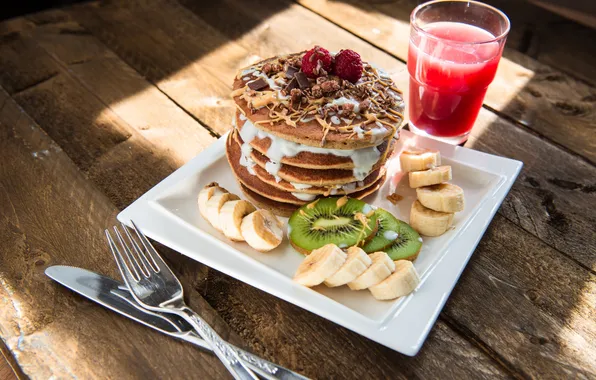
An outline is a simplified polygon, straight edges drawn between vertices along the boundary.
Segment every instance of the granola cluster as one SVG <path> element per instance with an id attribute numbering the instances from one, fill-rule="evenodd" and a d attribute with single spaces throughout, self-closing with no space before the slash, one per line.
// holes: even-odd
<path id="1" fill-rule="evenodd" d="M 396 132 L 403 119 L 403 100 L 402 95 L 388 75 L 366 62 L 362 62 L 362 76 L 354 83 L 329 73 L 325 70 L 320 70 L 314 79 L 302 72 L 303 58 L 307 51 L 269 59 L 240 71 L 237 78 L 242 80 L 243 85 L 232 93 L 232 97 L 239 97 L 247 102 L 248 107 L 253 114 L 265 106 L 269 111 L 269 119 L 256 122 L 261 124 L 268 123 L 273 125 L 282 121 L 293 127 L 316 120 L 324 131 L 321 147 L 325 144 L 325 138 L 329 132 L 346 133 L 359 138 L 377 133 L 388 128 Z"/>

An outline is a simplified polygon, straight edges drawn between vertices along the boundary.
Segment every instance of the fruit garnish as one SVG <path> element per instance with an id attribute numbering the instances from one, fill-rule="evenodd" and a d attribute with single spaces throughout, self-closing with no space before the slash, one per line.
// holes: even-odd
<path id="1" fill-rule="evenodd" d="M 452 179 L 452 173 L 451 166 L 446 165 L 444 166 L 438 166 L 428 170 L 420 171 L 414 171 L 408 173 L 409 179 L 409 184 L 411 188 L 415 188 L 434 185 L 449 181 Z"/>
<path id="2" fill-rule="evenodd" d="M 422 205 L 433 210 L 443 212 L 451 213 L 463 211 L 465 203 L 463 189 L 456 185 L 448 183 L 443 183 L 435 185 L 416 188 L 416 191 L 418 199 Z"/>
<path id="3" fill-rule="evenodd" d="M 446 232 L 451 226 L 453 222 L 454 214 L 450 213 L 435 211 L 424 206 L 417 200 L 412 205 L 410 213 L 410 225 L 419 233 L 426 236 L 439 236 Z"/>
<path id="4" fill-rule="evenodd" d="M 333 64 L 333 58 L 329 52 L 325 49 L 319 46 L 315 46 L 314 48 L 306 52 L 302 59 L 302 64 L 301 69 L 308 77 L 315 78 L 319 76 L 324 76 L 332 72 Z"/>
<path id="5" fill-rule="evenodd" d="M 372 263 L 372 259 L 359 247 L 354 246 L 347 249 L 347 259 L 340 269 L 324 281 L 325 285 L 332 287 L 344 285 L 354 280 L 366 271 Z"/>
<path id="6" fill-rule="evenodd" d="M 365 217 L 371 207 L 361 200 L 349 198 L 345 201 L 338 202 L 339 198 L 333 197 L 331 198 L 324 198 L 304 206 L 294 212 L 289 220 L 290 231 L 289 236 L 291 244 L 300 252 L 306 254 L 327 244 L 335 244 L 341 248 L 345 248 L 361 244 L 375 233 L 377 224 L 376 216 Z"/>
<path id="7" fill-rule="evenodd" d="M 376 252 L 369 255 L 372 261 L 372 263 L 368 269 L 355 279 L 347 284 L 351 290 L 359 290 L 366 289 L 377 284 L 378 284 L 391 275 L 395 269 L 395 264 L 385 252 Z"/>
<path id="8" fill-rule="evenodd" d="M 334 73 L 341 78 L 349 81 L 355 83 L 361 78 L 363 70 L 363 64 L 361 58 L 359 54 L 352 50 L 347 49 L 345 50 L 341 50 L 335 57 Z"/>
<path id="9" fill-rule="evenodd" d="M 272 212 L 268 210 L 260 209 L 249 214 L 242 219 L 241 228 L 241 232 L 243 237 L 250 246 L 260 252 L 267 252 L 279 246 L 283 238 L 283 225 Z"/>
<path id="10" fill-rule="evenodd" d="M 318 285 L 338 271 L 344 264 L 347 258 L 347 254 L 333 244 L 327 244 L 322 247 L 312 251 L 312 253 L 305 258 L 298 268 L 294 276 L 294 281 L 305 286 L 310 287 Z"/>
<path id="11" fill-rule="evenodd" d="M 403 172 L 422 171 L 436 167 L 442 164 L 441 163 L 440 152 L 436 150 L 424 149 L 412 147 L 400 153 L 400 159 L 401 169 Z"/>
<path id="12" fill-rule="evenodd" d="M 369 289 L 374 297 L 379 300 L 387 300 L 405 296 L 413 292 L 420 283 L 420 278 L 413 264 L 409 261 L 401 260 L 395 262 L 395 272 L 378 284 L 370 287 Z"/>
<path id="13" fill-rule="evenodd" d="M 370 253 L 381 251 L 386 252 L 392 260 L 402 260 L 400 259 L 412 260 L 416 258 L 422 246 L 422 240 L 417 232 L 408 224 L 398 219 L 389 212 L 380 208 L 374 211 L 378 224 L 378 228 L 376 233 L 362 248 L 365 252 Z"/>

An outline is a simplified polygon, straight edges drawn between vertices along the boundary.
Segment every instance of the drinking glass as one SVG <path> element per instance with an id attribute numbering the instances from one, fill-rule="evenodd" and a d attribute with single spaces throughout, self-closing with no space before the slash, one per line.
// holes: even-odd
<path id="1" fill-rule="evenodd" d="M 489 84 L 493 81 L 511 23 L 505 14 L 492 6 L 477 1 L 438 0 L 422 4 L 415 8 L 410 17 L 411 24 L 408 57 L 408 69 L 410 77 L 409 94 L 409 105 L 410 129 L 416 133 L 454 144 L 458 144 L 466 141 L 476 119 Z"/>

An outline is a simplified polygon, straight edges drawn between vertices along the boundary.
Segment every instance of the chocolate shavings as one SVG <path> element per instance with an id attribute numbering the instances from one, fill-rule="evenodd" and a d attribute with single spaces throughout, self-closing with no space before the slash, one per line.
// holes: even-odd
<path id="1" fill-rule="evenodd" d="M 301 90 L 307 89 L 310 87 L 310 83 L 305 73 L 304 73 L 300 71 L 295 73 L 294 77 L 297 81 L 299 86 Z"/>
<path id="2" fill-rule="evenodd" d="M 267 81 L 262 78 L 257 79 L 257 80 L 250 82 L 247 84 L 250 89 L 257 91 L 263 89 L 268 86 L 268 85 Z"/>

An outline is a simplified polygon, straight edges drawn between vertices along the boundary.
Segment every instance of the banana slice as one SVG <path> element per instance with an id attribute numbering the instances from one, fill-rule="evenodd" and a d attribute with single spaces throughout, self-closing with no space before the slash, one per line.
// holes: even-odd
<path id="1" fill-rule="evenodd" d="M 378 284 L 371 287 L 369 289 L 374 297 L 379 300 L 388 300 L 393 299 L 407 295 L 414 291 L 420 282 L 419 276 L 411 261 L 404 260 L 394 261 L 395 265 L 395 272 Z"/>
<path id="2" fill-rule="evenodd" d="M 207 220 L 207 203 L 212 196 L 219 194 L 228 193 L 228 191 L 217 184 L 217 183 L 213 182 L 202 189 L 199 193 L 198 198 L 198 202 L 199 210 L 202 216 Z"/>
<path id="3" fill-rule="evenodd" d="M 409 225 L 419 233 L 426 236 L 439 236 L 446 232 L 453 222 L 454 213 L 446 213 L 432 210 L 423 206 L 418 200 L 413 203 L 410 214 L 410 218 Z"/>
<path id="4" fill-rule="evenodd" d="M 359 290 L 368 288 L 379 283 L 391 275 L 395 268 L 395 264 L 385 252 L 376 252 L 369 255 L 372 261 L 371 266 L 363 273 L 355 279 L 348 283 L 348 287 L 353 290 Z"/>
<path id="5" fill-rule="evenodd" d="M 328 244 L 320 248 L 312 251 L 303 261 L 298 268 L 293 280 L 305 286 L 310 287 L 315 286 L 320 284 L 339 270 L 345 263 L 348 255 L 334 244 Z"/>
<path id="6" fill-rule="evenodd" d="M 412 147 L 403 151 L 400 156 L 401 168 L 403 172 L 422 171 L 433 168 L 441 164 L 440 153 L 439 151 Z"/>
<path id="7" fill-rule="evenodd" d="M 239 199 L 239 197 L 233 194 L 227 192 L 214 195 L 207 201 L 206 210 L 206 218 L 214 228 L 221 232 L 222 230 L 219 219 L 220 210 L 226 202 Z"/>
<path id="8" fill-rule="evenodd" d="M 439 166 L 428 170 L 411 172 L 409 174 L 409 184 L 411 188 L 416 188 L 420 187 L 433 185 L 438 184 L 452 180 L 452 173 L 451 166 L 445 165 L 447 166 Z"/>
<path id="9" fill-rule="evenodd" d="M 462 188 L 456 185 L 446 183 L 442 184 L 417 188 L 416 191 L 418 199 L 422 205 L 436 211 L 447 212 L 451 213 L 461 211 L 464 209 L 464 193 Z"/>
<path id="10" fill-rule="evenodd" d="M 242 235 L 241 226 L 243 218 L 247 215 L 257 210 L 251 203 L 245 200 L 233 200 L 225 203 L 221 208 L 219 214 L 219 224 L 225 236 L 231 240 L 236 241 L 243 241 L 245 240 Z"/>
<path id="11" fill-rule="evenodd" d="M 347 249 L 347 259 L 341 268 L 334 274 L 323 282 L 326 286 L 333 287 L 344 285 L 352 281 L 365 272 L 372 263 L 372 259 L 366 254 L 366 252 L 359 247 L 354 246 Z"/>
<path id="12" fill-rule="evenodd" d="M 253 248 L 261 252 L 267 252 L 277 247 L 281 243 L 283 236 L 283 224 L 270 210 L 260 209 L 249 214 L 242 219 L 241 228 L 241 234 L 245 241 Z"/>

